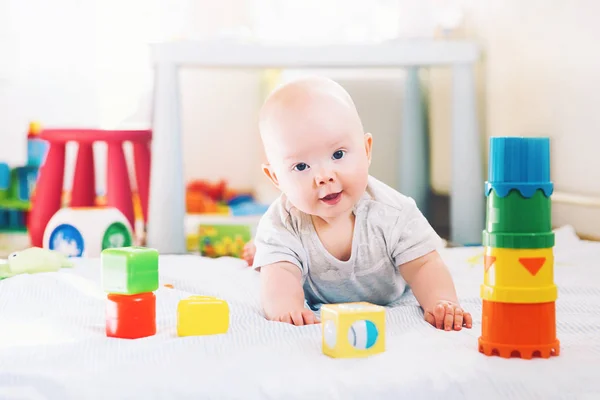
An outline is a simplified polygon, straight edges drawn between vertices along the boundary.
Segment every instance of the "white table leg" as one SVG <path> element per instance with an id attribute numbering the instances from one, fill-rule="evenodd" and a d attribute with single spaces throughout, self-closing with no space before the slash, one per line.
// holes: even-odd
<path id="1" fill-rule="evenodd" d="M 428 198 L 430 185 L 429 162 L 429 152 L 424 103 L 418 73 L 418 67 L 409 67 L 407 71 L 403 103 L 402 128 L 400 144 L 399 175 L 399 190 L 402 194 L 412 197 L 423 214 L 428 215 Z"/>
<path id="2" fill-rule="evenodd" d="M 179 83 L 177 66 L 172 64 L 157 64 L 155 71 L 155 84 L 153 118 L 153 128 L 148 215 L 147 246 L 156 249 L 162 254 L 182 254 L 186 252 L 186 244 L 184 224 L 185 210 L 185 194 L 180 115 Z"/>
<path id="3" fill-rule="evenodd" d="M 482 160 L 482 142 L 477 123 L 476 96 L 473 64 L 460 64 L 453 67 L 452 114 L 452 180 L 450 204 L 450 221 L 451 231 L 450 238 L 451 242 L 461 245 L 480 244 L 485 222 L 485 203 L 483 171 L 485 167 Z"/>

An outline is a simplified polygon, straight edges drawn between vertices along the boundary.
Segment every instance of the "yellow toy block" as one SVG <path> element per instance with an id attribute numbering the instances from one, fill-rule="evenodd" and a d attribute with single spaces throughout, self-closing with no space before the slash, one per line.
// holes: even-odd
<path id="1" fill-rule="evenodd" d="M 322 341 L 322 348 L 325 355 L 335 358 L 355 358 L 371 356 L 385 351 L 385 308 L 365 302 L 354 302 L 356 303 L 333 304 L 323 305 L 321 309 Z"/>
<path id="2" fill-rule="evenodd" d="M 192 296 L 180 301 L 177 308 L 177 330 L 178 336 L 194 336 L 220 334 L 228 332 L 229 324 L 229 307 L 226 301 L 210 296 Z"/>
<path id="3" fill-rule="evenodd" d="M 532 249 L 511 249 L 486 247 L 484 258 L 484 279 L 480 293 L 483 300 L 505 303 L 544 303 L 556 301 L 558 294 L 558 289 L 554 282 L 554 257 L 552 248 Z"/>

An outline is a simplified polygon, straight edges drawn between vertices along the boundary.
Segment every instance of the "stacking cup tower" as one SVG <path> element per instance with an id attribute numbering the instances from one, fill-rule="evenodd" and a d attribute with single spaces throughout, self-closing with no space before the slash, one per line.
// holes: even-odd
<path id="1" fill-rule="evenodd" d="M 515 357 L 526 359 L 534 357 L 548 358 L 559 353 L 559 342 L 556 336 L 555 303 L 558 291 L 554 281 L 554 265 L 553 248 L 555 239 L 551 224 L 551 199 L 553 184 L 550 179 L 550 138 L 492 137 L 490 141 L 488 179 L 485 185 L 485 193 L 487 198 L 486 225 L 483 235 L 484 254 L 484 277 L 480 295 L 482 299 L 482 334 L 478 341 L 480 353 L 508 358 Z"/>

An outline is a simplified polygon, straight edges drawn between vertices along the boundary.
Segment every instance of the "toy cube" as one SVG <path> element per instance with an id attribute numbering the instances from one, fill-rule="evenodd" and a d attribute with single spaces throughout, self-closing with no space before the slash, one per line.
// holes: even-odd
<path id="1" fill-rule="evenodd" d="M 179 302 L 177 310 L 177 328 L 178 336 L 190 336 L 209 335 L 227 333 L 229 326 L 229 307 L 226 301 L 210 296 L 192 296 Z"/>
<path id="2" fill-rule="evenodd" d="M 102 274 L 102 285 L 105 292 L 117 294 L 128 294 L 130 295 L 154 291 L 158 289 L 159 282 L 158 275 L 158 252 L 154 249 L 139 247 L 124 247 L 122 248 L 111 248 L 103 250 L 101 254 Z"/>
<path id="3" fill-rule="evenodd" d="M 153 292 L 131 295 L 109 294 L 107 297 L 106 314 L 106 336 L 111 337 L 133 339 L 151 336 L 156 333 L 156 298 Z"/>
<path id="4" fill-rule="evenodd" d="M 385 351 L 385 311 L 384 307 L 364 302 L 336 304 L 323 305 L 321 309 L 322 341 L 323 354 L 335 358 L 354 358 L 371 356 Z"/>

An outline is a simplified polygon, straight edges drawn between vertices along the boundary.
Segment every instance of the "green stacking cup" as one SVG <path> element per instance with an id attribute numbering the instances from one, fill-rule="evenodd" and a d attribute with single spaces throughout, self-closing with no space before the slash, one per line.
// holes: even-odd
<path id="1" fill-rule="evenodd" d="M 551 216 L 551 198 L 545 196 L 544 192 L 540 189 L 536 191 L 532 197 L 528 198 L 523 197 L 518 190 L 512 190 L 504 197 L 500 197 L 493 188 L 487 198 L 486 231 L 489 233 L 525 233 L 529 234 L 536 233 L 548 233 L 552 231 Z"/>
<path id="2" fill-rule="evenodd" d="M 486 247 L 518 249 L 540 249 L 553 247 L 555 244 L 555 235 L 553 231 L 542 233 L 488 233 L 487 231 L 483 231 L 483 241 L 482 245 Z"/>

